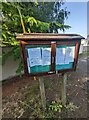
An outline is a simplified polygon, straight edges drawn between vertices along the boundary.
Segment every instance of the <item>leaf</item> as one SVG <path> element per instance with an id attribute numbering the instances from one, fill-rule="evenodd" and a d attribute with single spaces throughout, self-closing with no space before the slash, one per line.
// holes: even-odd
<path id="1" fill-rule="evenodd" d="M 2 36 L 5 40 L 6 39 L 6 35 L 3 33 L 2 32 Z"/>
<path id="2" fill-rule="evenodd" d="M 29 22 L 30 26 L 34 26 L 32 25 L 35 24 L 37 25 L 37 20 L 33 17 L 29 17 L 27 22 Z"/>

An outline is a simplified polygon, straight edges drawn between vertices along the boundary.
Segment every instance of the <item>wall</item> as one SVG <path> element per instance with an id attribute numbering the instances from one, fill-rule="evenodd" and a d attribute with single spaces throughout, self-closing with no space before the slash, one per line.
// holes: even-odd
<path id="1" fill-rule="evenodd" d="M 2 65 L 2 79 L 0 79 L 0 80 L 4 80 L 8 78 L 12 77 L 16 75 L 16 71 L 18 67 L 19 63 L 19 61 L 14 61 L 13 57 L 11 55 L 6 61 L 4 65 Z M 10 50 L 12 48 L 7 47 L 3 47 L 2 50 L 6 52 Z"/>
<path id="2" fill-rule="evenodd" d="M 81 41 L 81 43 L 83 46 L 83 51 L 87 52 L 88 50 L 89 52 L 89 37 L 88 35 L 87 39 Z"/>

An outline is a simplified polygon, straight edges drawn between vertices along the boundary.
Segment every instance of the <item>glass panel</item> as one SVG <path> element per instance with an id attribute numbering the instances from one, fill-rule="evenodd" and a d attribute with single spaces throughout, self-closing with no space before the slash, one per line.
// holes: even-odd
<path id="1" fill-rule="evenodd" d="M 27 57 L 27 61 L 28 69 L 29 73 L 34 73 L 45 72 L 49 72 L 50 71 L 51 61 L 51 45 L 27 45 L 26 48 Z"/>
<path id="2" fill-rule="evenodd" d="M 74 58 L 75 50 L 75 46 L 73 45 L 59 45 L 61 46 L 57 46 L 56 49 L 56 70 L 60 70 L 69 69 L 73 68 Z"/>

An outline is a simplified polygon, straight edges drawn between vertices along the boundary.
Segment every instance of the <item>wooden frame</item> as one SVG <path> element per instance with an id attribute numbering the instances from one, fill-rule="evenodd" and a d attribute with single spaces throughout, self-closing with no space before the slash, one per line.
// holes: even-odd
<path id="1" fill-rule="evenodd" d="M 59 44 L 59 46 L 62 45 L 74 45 L 75 47 L 75 53 L 73 67 L 69 69 L 59 70 L 58 69 L 58 73 L 63 73 L 76 70 L 77 63 L 78 59 L 79 49 L 81 41 L 81 39 L 85 39 L 82 36 L 74 34 L 50 34 L 46 33 L 48 34 L 44 33 L 46 34 L 40 33 L 33 33 L 31 34 L 18 34 L 16 35 L 16 39 L 20 41 L 20 44 L 21 56 L 23 60 L 24 67 L 24 71 L 25 75 L 27 75 L 34 76 L 32 75 L 40 76 L 54 74 L 56 74 L 55 64 L 56 56 L 56 48 Z M 41 46 L 46 45 L 50 45 L 51 47 L 51 67 L 49 72 L 32 73 L 30 73 L 29 75 L 27 63 L 26 47 L 28 45 L 43 45 Z"/>

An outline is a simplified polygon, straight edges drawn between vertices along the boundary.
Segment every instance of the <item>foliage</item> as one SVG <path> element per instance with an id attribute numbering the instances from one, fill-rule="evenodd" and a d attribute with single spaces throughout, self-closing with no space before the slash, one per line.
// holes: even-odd
<path id="1" fill-rule="evenodd" d="M 49 106 L 49 110 L 51 110 L 55 112 L 61 112 L 61 111 L 63 107 L 61 104 L 56 102 L 57 101 L 52 101 L 52 102 Z"/>
<path id="2" fill-rule="evenodd" d="M 68 18 L 69 12 L 65 9 L 61 9 L 61 7 L 64 3 L 61 1 L 57 2 L 23 2 L 2 2 L 2 46 L 5 45 L 13 46 L 14 47 L 11 51 L 6 54 L 7 53 L 3 53 L 3 64 L 7 58 L 11 55 L 16 59 L 14 60 L 20 59 L 20 55 L 20 50 L 18 48 L 19 42 L 16 41 L 15 36 L 16 33 L 23 33 L 23 30 L 21 24 L 21 18 L 23 19 L 26 31 L 26 32 L 30 33 L 31 32 L 39 32 L 43 33 L 45 32 L 58 33 L 58 29 L 65 31 L 65 30 L 70 28 L 70 26 L 68 25 L 64 25 L 64 22 L 65 18 Z M 20 61 L 20 65 L 18 70 L 16 71 L 19 72 L 20 72 L 23 67 L 22 68 L 21 62 L 22 64 L 21 59 Z M 22 16 L 20 13 L 21 10 Z"/>

